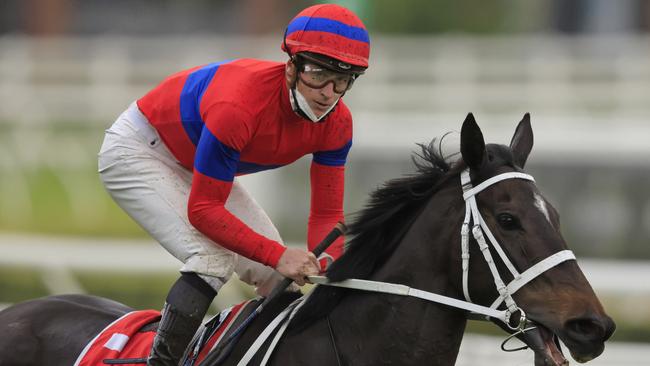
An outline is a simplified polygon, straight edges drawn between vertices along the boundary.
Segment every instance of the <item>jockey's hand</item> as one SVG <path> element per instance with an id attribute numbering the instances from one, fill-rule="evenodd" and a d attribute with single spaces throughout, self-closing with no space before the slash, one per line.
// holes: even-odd
<path id="1" fill-rule="evenodd" d="M 318 275 L 320 270 L 320 266 L 314 254 L 301 249 L 293 248 L 287 248 L 279 260 L 275 269 L 284 276 L 293 279 L 297 285 L 302 286 L 306 283 L 306 276 L 314 275 Z"/>

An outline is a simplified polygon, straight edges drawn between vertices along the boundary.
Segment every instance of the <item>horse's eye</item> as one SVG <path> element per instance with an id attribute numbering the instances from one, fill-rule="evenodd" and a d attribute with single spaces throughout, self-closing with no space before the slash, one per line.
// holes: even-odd
<path id="1" fill-rule="evenodd" d="M 501 227 L 506 230 L 515 230 L 520 228 L 519 222 L 517 218 L 510 214 L 506 213 L 502 213 L 497 216 L 498 222 Z"/>

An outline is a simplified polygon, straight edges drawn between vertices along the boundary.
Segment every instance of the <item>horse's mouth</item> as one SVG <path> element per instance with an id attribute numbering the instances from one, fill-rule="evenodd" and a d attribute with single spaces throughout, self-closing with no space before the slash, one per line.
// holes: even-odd
<path id="1" fill-rule="evenodd" d="M 565 358 L 556 342 L 556 338 L 555 334 L 545 327 L 539 324 L 535 324 L 535 328 L 525 332 L 521 338 L 534 352 L 535 356 L 535 366 L 564 366 L 569 365 L 569 361 Z"/>

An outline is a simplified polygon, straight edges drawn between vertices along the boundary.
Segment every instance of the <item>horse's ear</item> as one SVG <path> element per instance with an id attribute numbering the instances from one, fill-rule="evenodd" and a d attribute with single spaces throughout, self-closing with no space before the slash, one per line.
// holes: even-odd
<path id="1" fill-rule="evenodd" d="M 530 121 L 530 114 L 526 113 L 518 125 L 510 143 L 510 147 L 512 151 L 515 164 L 521 168 L 523 168 L 530 152 L 531 152 L 533 145 L 533 134 Z"/>
<path id="2" fill-rule="evenodd" d="M 469 113 L 466 118 L 462 126 L 461 133 L 461 154 L 464 161 L 469 168 L 476 169 L 480 168 L 484 162 L 487 154 L 483 135 L 472 113 Z"/>

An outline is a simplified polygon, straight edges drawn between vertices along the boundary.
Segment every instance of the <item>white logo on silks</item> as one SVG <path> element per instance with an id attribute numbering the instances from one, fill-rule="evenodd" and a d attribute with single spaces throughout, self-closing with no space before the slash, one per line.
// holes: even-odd
<path id="1" fill-rule="evenodd" d="M 120 352 L 122 351 L 124 347 L 127 343 L 129 339 L 129 336 L 120 333 L 116 333 L 111 336 L 111 337 L 104 345 L 103 347 L 112 350 Z"/>

